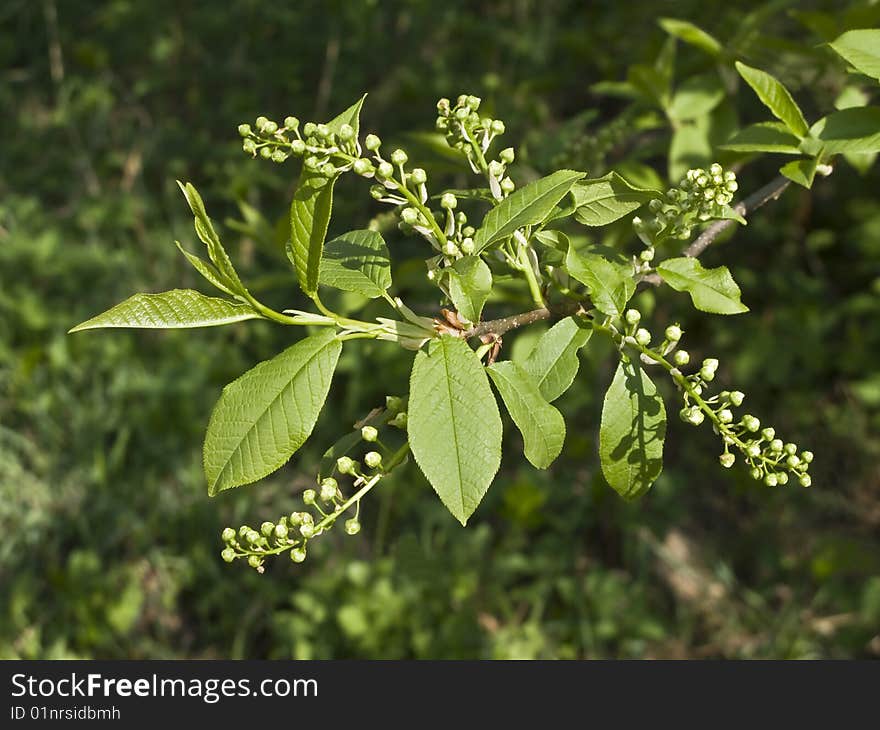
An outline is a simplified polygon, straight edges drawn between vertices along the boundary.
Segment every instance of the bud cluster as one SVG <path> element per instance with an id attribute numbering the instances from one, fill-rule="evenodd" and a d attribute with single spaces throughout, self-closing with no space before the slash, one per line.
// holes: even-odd
<path id="1" fill-rule="evenodd" d="M 638 217 L 632 218 L 635 231 L 648 248 L 642 255 L 644 262 L 653 259 L 653 247 L 667 238 L 687 239 L 691 236 L 693 227 L 708 220 L 731 217 L 735 215 L 729 206 L 738 187 L 735 172 L 725 171 L 720 164 L 714 163 L 706 170 L 699 168 L 689 170 L 677 188 L 671 188 L 662 199 L 652 200 L 648 206 L 652 216 L 644 220 Z"/>
<path id="2" fill-rule="evenodd" d="M 507 168 L 515 159 L 515 150 L 511 147 L 501 150 L 498 159 L 487 161 L 486 154 L 495 137 L 505 132 L 505 126 L 502 120 L 481 116 L 478 112 L 481 104 L 481 98 L 470 95 L 460 95 L 453 106 L 449 99 L 443 98 L 438 101 L 437 110 L 436 129 L 444 133 L 449 146 L 464 153 L 473 171 L 487 176 L 493 197 L 497 200 L 502 199 L 515 190 L 515 185 L 511 178 L 506 174 Z"/>

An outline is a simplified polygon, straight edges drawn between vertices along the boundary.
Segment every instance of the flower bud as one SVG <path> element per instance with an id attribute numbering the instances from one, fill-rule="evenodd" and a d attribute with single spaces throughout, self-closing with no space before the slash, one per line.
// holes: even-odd
<path id="1" fill-rule="evenodd" d="M 652 246 L 643 250 L 639 255 L 640 260 L 646 262 L 651 262 L 655 257 L 655 248 Z"/>
<path id="2" fill-rule="evenodd" d="M 247 154 L 252 154 L 252 155 L 256 153 L 256 142 L 252 139 L 245 139 L 242 144 L 243 151 Z"/>
<path id="3" fill-rule="evenodd" d="M 804 451 L 801 455 L 801 460 L 808 464 L 812 462 L 814 457 L 813 452 L 809 451 Z"/>
<path id="4" fill-rule="evenodd" d="M 248 137 L 252 132 L 252 127 L 248 124 L 245 123 L 238 125 L 238 133 L 243 137 Z"/>
<path id="5" fill-rule="evenodd" d="M 298 156 L 304 154 L 306 147 L 305 143 L 301 139 L 297 139 L 292 141 L 290 146 L 292 153 Z"/>
<path id="6" fill-rule="evenodd" d="M 785 472 L 781 472 L 776 475 L 779 485 L 786 485 L 789 480 L 788 474 Z"/>
<path id="7" fill-rule="evenodd" d="M 413 168 L 411 175 L 411 179 L 414 184 L 419 185 L 426 183 L 427 179 L 426 171 L 422 168 Z"/>
<path id="8" fill-rule="evenodd" d="M 382 461 L 382 455 L 375 451 L 369 451 L 364 457 L 364 461 L 367 466 L 372 469 L 376 469 L 381 465 Z"/>
<path id="9" fill-rule="evenodd" d="M 477 111 L 481 103 L 481 98 L 471 95 L 467 97 L 466 104 L 472 111 Z"/>
<path id="10" fill-rule="evenodd" d="M 776 474 L 770 473 L 764 477 L 764 484 L 769 487 L 773 487 L 777 486 L 778 482 L 778 478 Z"/>
<path id="11" fill-rule="evenodd" d="M 443 247 L 443 253 L 448 256 L 456 256 L 460 253 L 459 249 L 455 243 L 449 240 Z"/>
<path id="12" fill-rule="evenodd" d="M 755 458 L 759 456 L 761 452 L 760 446 L 756 443 L 752 443 L 747 446 L 746 452 L 749 457 Z"/>
<path id="13" fill-rule="evenodd" d="M 515 184 L 511 178 L 508 176 L 501 181 L 500 186 L 504 193 L 509 194 L 513 192 L 515 188 Z"/>
<path id="14" fill-rule="evenodd" d="M 253 568 L 259 568 L 262 563 L 261 557 L 257 555 L 250 555 L 248 558 L 248 565 Z"/>
<path id="15" fill-rule="evenodd" d="M 497 179 L 502 176 L 504 171 L 504 167 L 502 163 L 496 160 L 494 160 L 488 163 L 488 170 L 489 174 Z"/>
<path id="16" fill-rule="evenodd" d="M 235 559 L 235 552 L 233 548 L 227 546 L 221 553 L 222 558 L 225 562 L 230 563 Z"/>
<path id="17" fill-rule="evenodd" d="M 795 468 L 801 463 L 799 457 L 793 454 L 786 457 L 786 464 L 791 468 Z"/>
<path id="18" fill-rule="evenodd" d="M 343 142 L 348 142 L 354 139 L 355 135 L 354 129 L 351 125 L 347 124 L 343 124 L 339 129 L 339 134 L 338 132 L 339 139 Z"/>
<path id="19" fill-rule="evenodd" d="M 499 120 L 493 120 L 490 125 L 490 130 L 492 134 L 499 135 L 505 133 L 505 125 L 503 121 Z"/>
<path id="20" fill-rule="evenodd" d="M 335 479 L 331 478 L 328 478 L 322 481 L 320 494 L 321 498 L 324 502 L 331 502 L 338 494 L 338 485 Z"/>
<path id="21" fill-rule="evenodd" d="M 260 534 L 255 530 L 249 530 L 246 536 L 247 542 L 251 544 L 255 544 L 259 542 L 260 538 Z"/>
<path id="22" fill-rule="evenodd" d="M 396 396 L 390 396 L 390 395 L 385 398 L 386 408 L 389 412 L 396 413 L 398 412 L 405 406 L 404 399 Z"/>
<path id="23" fill-rule="evenodd" d="M 719 176 L 723 172 L 723 168 L 720 164 L 716 162 L 710 166 L 709 171 L 712 176 Z"/>
<path id="24" fill-rule="evenodd" d="M 392 164 L 386 161 L 382 161 L 379 165 L 377 169 L 377 173 L 380 178 L 391 178 L 394 173 L 394 169 Z"/>
<path id="25" fill-rule="evenodd" d="M 710 382 L 714 380 L 716 371 L 704 367 L 700 369 L 699 374 L 700 378 L 706 382 Z"/>
<path id="26" fill-rule="evenodd" d="M 714 358 L 705 358 L 702 363 L 702 367 L 708 370 L 716 371 L 719 365 L 719 361 Z"/>
<path id="27" fill-rule="evenodd" d="M 779 439 L 773 439 L 769 445 L 770 451 L 774 453 L 780 453 L 783 449 L 783 442 Z"/>
<path id="28" fill-rule="evenodd" d="M 316 498 L 316 491 L 313 489 L 306 489 L 303 493 L 303 502 L 307 505 L 314 505 Z"/>
<path id="29" fill-rule="evenodd" d="M 364 145 L 366 149 L 370 151 L 374 151 L 378 150 L 381 145 L 381 140 L 377 135 L 373 134 L 368 134 L 364 141 Z"/>
<path id="30" fill-rule="evenodd" d="M 263 116 L 258 116 L 255 121 L 255 125 L 258 130 L 263 131 L 266 125 L 269 121 L 267 117 Z"/>
<path id="31" fill-rule="evenodd" d="M 305 560 L 306 556 L 306 551 L 304 547 L 294 547 L 290 552 L 290 556 L 292 561 L 296 563 L 301 563 Z"/>
<path id="32" fill-rule="evenodd" d="M 344 526 L 345 532 L 349 535 L 356 535 L 360 530 L 360 524 L 357 518 L 351 518 L 345 521 Z"/>
<path id="33" fill-rule="evenodd" d="M 354 161 L 352 168 L 355 173 L 362 176 L 366 176 L 374 171 L 373 164 L 367 158 L 360 158 Z"/>
<path id="34" fill-rule="evenodd" d="M 361 436 L 364 441 L 371 442 L 376 442 L 378 435 L 378 431 L 375 427 L 367 425 L 362 427 L 361 432 Z"/>
<path id="35" fill-rule="evenodd" d="M 665 331 L 665 336 L 668 341 L 673 342 L 677 342 L 681 339 L 682 331 L 678 325 L 672 325 L 667 327 Z"/>
<path id="36" fill-rule="evenodd" d="M 370 194 L 373 199 L 379 200 L 386 196 L 386 189 L 381 185 L 373 185 L 370 189 Z"/>
<path id="37" fill-rule="evenodd" d="M 749 472 L 752 479 L 756 480 L 756 481 L 761 479 L 763 475 L 762 470 L 758 467 L 753 467 Z"/>
<path id="38" fill-rule="evenodd" d="M 641 315 L 639 311 L 635 309 L 628 309 L 625 314 L 625 319 L 628 324 L 633 325 L 637 325 L 641 318 Z"/>
<path id="39" fill-rule="evenodd" d="M 302 132 L 305 137 L 310 137 L 314 135 L 316 131 L 317 125 L 313 122 L 306 122 L 303 126 Z"/>
<path id="40" fill-rule="evenodd" d="M 298 526 L 303 523 L 302 514 L 304 513 L 296 512 L 292 512 L 289 519 L 289 523 L 293 526 Z"/>
<path id="41" fill-rule="evenodd" d="M 221 534 L 221 538 L 224 542 L 229 543 L 235 540 L 236 534 L 235 530 L 230 527 L 226 527 Z"/>
<path id="42" fill-rule="evenodd" d="M 499 159 L 504 163 L 508 165 L 514 162 L 515 158 L 515 151 L 513 147 L 509 147 L 502 150 L 499 154 Z"/>
<path id="43" fill-rule="evenodd" d="M 457 208 L 457 199 L 455 195 L 451 193 L 444 193 L 441 198 L 441 205 L 444 209 L 451 210 Z"/>
<path id="44" fill-rule="evenodd" d="M 728 423 L 732 422 L 733 418 L 733 414 L 730 410 L 725 408 L 718 412 L 718 418 L 721 423 Z"/>
<path id="45" fill-rule="evenodd" d="M 438 113 L 443 114 L 448 114 L 451 106 L 450 100 L 444 97 L 438 100 L 437 105 L 437 109 Z"/>
<path id="46" fill-rule="evenodd" d="M 406 429 L 408 421 L 407 414 L 406 412 L 400 412 L 392 419 L 388 423 L 392 426 L 402 429 Z"/>
<path id="47" fill-rule="evenodd" d="M 271 158 L 273 162 L 279 163 L 283 163 L 287 159 L 288 155 L 282 149 L 277 149 L 272 152 Z"/>
<path id="48" fill-rule="evenodd" d="M 260 530 L 261 534 L 265 537 L 269 537 L 273 532 L 275 527 L 274 523 L 267 521 L 262 523 Z"/>
<path id="49" fill-rule="evenodd" d="M 719 462 L 724 468 L 728 468 L 732 467 L 735 462 L 735 454 L 729 453 L 724 453 L 719 456 Z"/>
<path id="50" fill-rule="evenodd" d="M 337 469 L 340 473 L 345 474 L 354 474 L 354 461 L 350 458 L 346 456 L 342 456 L 337 459 Z"/>
<path id="51" fill-rule="evenodd" d="M 745 395 L 739 391 L 732 391 L 729 397 L 732 404 L 737 407 L 741 406 L 744 400 Z"/>
<path id="52" fill-rule="evenodd" d="M 473 239 L 469 237 L 462 239 L 460 247 L 461 251 L 465 254 L 473 254 L 475 250 L 475 245 Z"/>
<path id="53" fill-rule="evenodd" d="M 289 531 L 287 525 L 283 524 L 278 524 L 275 526 L 274 533 L 275 537 L 281 540 L 287 538 Z"/>
<path id="54" fill-rule="evenodd" d="M 751 415 L 747 414 L 743 416 L 742 421 L 743 426 L 749 431 L 753 433 L 757 432 L 760 428 L 760 421 L 755 417 Z"/>
<path id="55" fill-rule="evenodd" d="M 284 125 L 286 129 L 294 130 L 298 129 L 299 125 L 299 121 L 296 117 L 292 116 L 287 116 L 284 120 Z"/>
<path id="56" fill-rule="evenodd" d="M 405 164 L 408 160 L 408 155 L 401 149 L 396 149 L 392 152 L 391 159 L 392 163 L 399 166 Z"/>
<path id="57" fill-rule="evenodd" d="M 762 438 L 766 440 L 771 441 L 775 438 L 775 429 L 771 427 L 766 427 L 761 432 Z"/>
<path id="58" fill-rule="evenodd" d="M 262 147 L 259 152 L 260 156 L 265 159 L 270 159 L 273 151 L 268 147 Z"/>
<path id="59" fill-rule="evenodd" d="M 687 365 L 689 362 L 689 353 L 685 350 L 680 350 L 675 353 L 674 357 L 674 361 L 677 366 L 681 367 Z"/>
<path id="60" fill-rule="evenodd" d="M 804 474 L 799 478 L 799 482 L 801 486 L 806 488 L 811 486 L 811 478 L 808 474 Z"/>
<path id="61" fill-rule="evenodd" d="M 415 208 L 407 207 L 402 210 L 400 214 L 402 220 L 409 225 L 415 225 L 418 221 L 419 217 L 419 213 Z"/>
<path id="62" fill-rule="evenodd" d="M 650 332 L 644 328 L 639 328 L 635 334 L 635 339 L 638 344 L 644 347 L 648 345 L 651 339 Z"/>
<path id="63" fill-rule="evenodd" d="M 299 529 L 302 536 L 307 539 L 311 538 L 315 534 L 315 529 L 313 524 L 302 524 Z"/>

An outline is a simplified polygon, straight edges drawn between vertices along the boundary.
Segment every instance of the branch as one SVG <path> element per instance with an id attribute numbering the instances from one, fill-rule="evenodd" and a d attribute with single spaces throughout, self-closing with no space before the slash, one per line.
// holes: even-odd
<path id="1" fill-rule="evenodd" d="M 745 217 L 772 200 L 778 199 L 791 183 L 789 179 L 780 175 L 735 205 L 733 210 Z M 684 250 L 683 255 L 690 257 L 698 257 L 724 231 L 737 221 L 726 219 L 714 222 L 707 228 Z M 657 286 L 662 283 L 662 279 L 656 274 L 649 274 L 642 279 L 643 282 Z"/>
<path id="2" fill-rule="evenodd" d="M 551 318 L 567 316 L 575 313 L 580 309 L 580 305 L 574 302 L 567 302 L 562 305 L 552 309 L 545 307 L 499 319 L 480 322 L 465 332 L 463 336 L 467 338 L 489 335 L 500 336 L 513 329 Z"/>

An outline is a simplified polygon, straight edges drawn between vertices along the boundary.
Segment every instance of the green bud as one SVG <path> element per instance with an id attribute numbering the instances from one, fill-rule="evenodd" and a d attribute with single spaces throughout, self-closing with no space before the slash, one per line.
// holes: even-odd
<path id="1" fill-rule="evenodd" d="M 283 540 L 288 536 L 289 528 L 284 524 L 277 524 L 275 527 L 274 534 L 276 538 Z"/>
<path id="2" fill-rule="evenodd" d="M 371 442 L 376 442 L 378 435 L 378 431 L 375 427 L 367 425 L 361 428 L 361 436 L 364 441 Z"/>
<path id="3" fill-rule="evenodd" d="M 245 153 L 250 154 L 255 154 L 256 150 L 256 142 L 252 139 L 245 139 L 242 144 L 242 148 Z"/>
<path id="4" fill-rule="evenodd" d="M 390 395 L 385 398 L 386 408 L 389 412 L 395 413 L 399 412 L 405 405 L 404 399 L 396 396 L 390 396 Z"/>
<path id="5" fill-rule="evenodd" d="M 637 325 L 641 318 L 641 315 L 639 311 L 635 309 L 628 309 L 625 314 L 625 319 L 628 324 L 633 325 Z"/>
<path id="6" fill-rule="evenodd" d="M 769 445 L 770 451 L 774 453 L 780 453 L 783 449 L 783 442 L 779 439 L 773 439 Z"/>
<path id="7" fill-rule="evenodd" d="M 393 165 L 386 161 L 382 161 L 379 165 L 377 169 L 377 173 L 380 178 L 389 178 L 393 177 L 394 171 Z"/>
<path id="8" fill-rule="evenodd" d="M 355 138 L 355 134 L 354 130 L 351 125 L 347 124 L 342 124 L 339 130 L 339 139 L 344 142 L 348 142 Z"/>
<path id="9" fill-rule="evenodd" d="M 735 455 L 731 453 L 724 453 L 719 456 L 719 462 L 724 468 L 728 468 L 732 467 L 735 462 Z"/>
<path id="10" fill-rule="evenodd" d="M 310 137 L 314 135 L 316 131 L 317 125 L 313 122 L 306 122 L 303 126 L 302 132 L 305 137 Z"/>
<path id="11" fill-rule="evenodd" d="M 345 532 L 349 535 L 356 535 L 360 530 L 360 524 L 357 518 L 351 518 L 345 521 L 344 526 Z"/>
<path id="12" fill-rule="evenodd" d="M 465 254 L 473 254 L 475 250 L 475 245 L 472 237 L 467 237 L 462 240 L 460 247 L 461 251 Z"/>
<path id="13" fill-rule="evenodd" d="M 809 451 L 804 451 L 801 455 L 801 460 L 808 464 L 812 462 L 814 457 L 813 452 Z"/>
<path id="14" fill-rule="evenodd" d="M 649 331 L 644 328 L 639 328 L 635 334 L 635 341 L 640 345 L 644 347 L 648 345 L 651 340 L 651 335 Z"/>
<path id="15" fill-rule="evenodd" d="M 455 195 L 451 193 L 444 193 L 441 198 L 441 205 L 444 209 L 451 210 L 456 208 L 457 204 L 457 199 Z"/>
<path id="16" fill-rule="evenodd" d="M 302 536 L 307 539 L 311 538 L 315 534 L 315 529 L 313 524 L 302 524 L 299 529 Z"/>
<path id="17" fill-rule="evenodd" d="M 710 382 L 714 380 L 716 372 L 714 369 L 708 369 L 704 366 L 699 372 L 700 378 L 706 382 Z"/>
<path id="18" fill-rule="evenodd" d="M 374 151 L 378 150 L 381 145 L 381 140 L 377 135 L 373 134 L 368 134 L 364 141 L 364 145 L 366 149 L 370 151 Z"/>
<path id="19" fill-rule="evenodd" d="M 369 451 L 364 457 L 365 464 L 372 469 L 376 469 L 381 465 L 382 461 L 382 455 L 375 451 Z"/>
<path id="20" fill-rule="evenodd" d="M 677 366 L 681 367 L 687 365 L 689 362 L 689 353 L 685 350 L 680 350 L 675 353 L 674 357 L 674 361 Z"/>
<path id="21" fill-rule="evenodd" d="M 776 474 L 770 473 L 764 477 L 764 484 L 769 487 L 773 487 L 777 486 L 778 482 L 778 478 Z"/>
<path id="22" fill-rule="evenodd" d="M 248 565 L 253 568 L 258 568 L 262 565 L 262 560 L 260 556 L 256 555 L 250 555 L 248 558 Z"/>
<path id="23" fill-rule="evenodd" d="M 789 480 L 788 474 L 785 472 L 780 472 L 777 476 L 778 483 L 781 485 L 787 484 Z"/>
<path id="24" fill-rule="evenodd" d="M 238 133 L 243 137 L 248 137 L 252 132 L 252 127 L 248 124 L 245 123 L 238 125 Z"/>
<path id="25" fill-rule="evenodd" d="M 259 153 L 262 158 L 267 159 L 271 159 L 273 151 L 270 147 L 262 147 Z"/>
<path id="26" fill-rule="evenodd" d="M 437 109 L 438 113 L 443 114 L 448 114 L 450 110 L 451 106 L 450 100 L 444 97 L 438 100 L 437 105 Z"/>
<path id="27" fill-rule="evenodd" d="M 419 212 L 415 208 L 407 207 L 402 210 L 400 214 L 402 220 L 409 225 L 416 225 L 419 219 Z"/>
<path id="28" fill-rule="evenodd" d="M 354 474 L 354 466 L 355 462 L 350 458 L 346 456 L 342 456 L 337 459 L 337 470 L 342 474 Z"/>
<path id="29" fill-rule="evenodd" d="M 639 257 L 641 261 L 647 262 L 651 262 L 655 257 L 655 249 L 653 246 L 645 249 L 640 253 Z"/>
<path id="30" fill-rule="evenodd" d="M 681 339 L 682 331 L 678 325 L 672 325 L 667 327 L 665 331 L 665 338 L 671 342 L 677 342 Z"/>
<path id="31" fill-rule="evenodd" d="M 386 196 L 386 189 L 381 185 L 374 185 L 370 187 L 370 196 L 376 200 L 379 200 Z"/>
<path id="32" fill-rule="evenodd" d="M 461 107 L 456 110 L 454 114 L 456 119 L 461 122 L 465 122 L 468 119 L 470 112 L 466 107 Z"/>
<path id="33" fill-rule="evenodd" d="M 331 502 L 338 494 L 338 486 L 336 480 L 331 478 L 329 478 L 322 481 L 320 494 L 321 498 L 324 502 Z"/>
<path id="34" fill-rule="evenodd" d="M 315 135 L 321 139 L 326 140 L 330 139 L 331 132 L 328 124 L 320 123 L 316 125 L 315 131 Z"/>
<path id="35" fill-rule="evenodd" d="M 337 173 L 337 169 L 333 163 L 328 162 L 321 167 L 321 173 L 327 177 L 332 177 Z"/>
<path id="36" fill-rule="evenodd" d="M 504 163 L 508 165 L 514 162 L 515 156 L 515 152 L 513 147 L 509 147 L 502 150 L 499 154 L 499 159 Z"/>
<path id="37" fill-rule="evenodd" d="M 505 126 L 502 120 L 494 120 L 491 122 L 490 129 L 491 133 L 497 135 L 503 134 L 505 131 Z"/>
<path id="38" fill-rule="evenodd" d="M 752 479 L 757 480 L 755 481 L 762 479 L 763 474 L 762 470 L 758 467 L 753 467 L 750 471 L 750 475 Z"/>
<path id="39" fill-rule="evenodd" d="M 316 491 L 313 489 L 306 489 L 303 493 L 303 502 L 307 505 L 313 505 L 316 500 Z"/>
<path id="40" fill-rule="evenodd" d="M 303 523 L 302 514 L 304 513 L 296 512 L 292 512 L 289 519 L 290 524 L 295 527 L 299 526 Z"/>
<path id="41" fill-rule="evenodd" d="M 761 434 L 763 439 L 771 441 L 775 438 L 775 429 L 771 427 L 767 427 L 762 430 Z"/>
<path id="42" fill-rule="evenodd" d="M 757 432 L 760 428 L 760 421 L 755 417 L 751 415 L 747 414 L 743 416 L 742 421 L 743 426 L 749 431 L 753 433 Z"/>
<path id="43" fill-rule="evenodd" d="M 399 166 L 405 164 L 408 160 L 408 156 L 403 149 L 396 149 L 392 152 L 391 159 L 392 163 Z"/>
<path id="44" fill-rule="evenodd" d="M 504 193 L 509 194 L 513 192 L 515 188 L 515 184 L 509 176 L 507 176 L 501 181 L 500 186 Z"/>
<path id="45" fill-rule="evenodd" d="M 260 534 L 255 530 L 249 530 L 246 535 L 246 539 L 248 543 L 252 544 L 256 544 L 260 539 Z"/>
<path id="46" fill-rule="evenodd" d="M 263 131 L 266 125 L 270 121 L 264 116 L 258 116 L 255 121 L 255 125 L 258 130 Z"/>
<path id="47" fill-rule="evenodd" d="M 460 252 L 458 247 L 453 241 L 448 241 L 443 247 L 443 253 L 448 256 L 457 256 Z"/>
<path id="48" fill-rule="evenodd" d="M 224 561 L 228 563 L 232 563 L 236 556 L 234 549 L 230 547 L 226 547 L 221 553 L 221 556 Z"/>
<path id="49" fill-rule="evenodd" d="M 759 456 L 761 452 L 760 446 L 756 443 L 752 443 L 747 446 L 746 452 L 748 456 L 754 458 Z"/>
<path id="50" fill-rule="evenodd" d="M 250 527 L 246 525 L 242 525 L 239 529 L 238 535 L 244 539 L 251 530 Z"/>
<path id="51" fill-rule="evenodd" d="M 477 111 L 481 103 L 481 99 L 478 97 L 472 95 L 467 97 L 466 104 L 472 111 Z"/>
<path id="52" fill-rule="evenodd" d="M 357 175 L 366 176 L 374 171 L 373 164 L 367 159 L 361 158 L 354 161 L 352 169 Z"/>
<path id="53" fill-rule="evenodd" d="M 422 168 L 414 168 L 411 173 L 411 179 L 414 184 L 419 185 L 426 183 L 427 179 L 426 171 Z"/>
<path id="54" fill-rule="evenodd" d="M 714 358 L 705 358 L 702 363 L 702 367 L 708 370 L 716 371 L 719 365 L 719 361 Z"/>
<path id="55" fill-rule="evenodd" d="M 728 423 L 732 422 L 733 418 L 733 414 L 730 410 L 725 408 L 718 412 L 718 418 L 721 423 Z"/>
<path id="56" fill-rule="evenodd" d="M 406 412 L 399 412 L 394 418 L 389 421 L 389 425 L 402 429 L 406 429 L 408 420 Z"/>
<path id="57" fill-rule="evenodd" d="M 260 530 L 261 534 L 265 537 L 271 536 L 273 532 L 275 527 L 274 523 L 267 521 L 262 523 Z"/>
<path id="58" fill-rule="evenodd" d="M 797 453 L 797 448 L 796 444 L 792 443 L 786 443 L 784 447 L 785 454 L 793 455 Z"/>
<path id="59" fill-rule="evenodd" d="M 221 534 L 221 538 L 224 542 L 229 543 L 236 539 L 236 533 L 234 529 L 230 527 L 226 527 Z"/>
<path id="60" fill-rule="evenodd" d="M 795 468 L 801 463 L 799 457 L 793 453 L 786 458 L 786 464 L 791 468 Z"/>
<path id="61" fill-rule="evenodd" d="M 488 171 L 493 177 L 498 178 L 502 176 L 504 171 L 504 167 L 502 163 L 496 160 L 492 160 L 488 165 Z"/>
<path id="62" fill-rule="evenodd" d="M 303 547 L 294 547 L 290 552 L 290 556 L 292 561 L 296 563 L 302 563 L 306 558 L 306 549 Z"/>
<path id="63" fill-rule="evenodd" d="M 744 400 L 745 396 L 742 392 L 738 391 L 734 391 L 729 394 L 730 401 L 733 405 L 737 407 L 741 406 Z"/>
<path id="64" fill-rule="evenodd" d="M 263 132 L 267 134 L 273 134 L 277 132 L 278 126 L 276 122 L 272 121 L 267 121 L 263 128 Z"/>
<path id="65" fill-rule="evenodd" d="M 294 139 L 291 143 L 290 147 L 293 154 L 300 156 L 300 155 L 304 154 L 306 147 L 305 142 L 299 139 Z"/>
<path id="66" fill-rule="evenodd" d="M 276 149 L 271 156 L 272 161 L 278 163 L 282 163 L 287 160 L 288 155 L 284 151 L 280 149 Z"/>
<path id="67" fill-rule="evenodd" d="M 284 124 L 285 128 L 292 130 L 298 129 L 299 125 L 299 121 L 296 117 L 292 116 L 287 116 L 284 120 Z"/>
<path id="68" fill-rule="evenodd" d="M 804 474 L 799 478 L 799 482 L 801 486 L 806 488 L 811 486 L 811 478 L 808 474 Z"/>

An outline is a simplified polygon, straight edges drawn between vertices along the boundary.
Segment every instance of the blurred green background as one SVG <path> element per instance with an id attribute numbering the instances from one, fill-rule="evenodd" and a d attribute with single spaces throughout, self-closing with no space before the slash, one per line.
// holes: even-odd
<path id="1" fill-rule="evenodd" d="M 614 365 L 606 349 L 588 346 L 576 384 L 559 403 L 569 422 L 566 450 L 548 473 L 528 468 L 513 428 L 498 479 L 466 530 L 451 518 L 412 464 L 364 503 L 361 535 L 330 534 L 317 542 L 303 566 L 280 559 L 263 574 L 219 560 L 221 527 L 272 519 L 296 507 L 324 448 L 389 393 L 405 394 L 410 358 L 391 346 L 355 343 L 344 354 L 327 408 L 306 448 L 285 469 L 261 483 L 208 499 L 200 465 L 201 441 L 213 403 L 225 383 L 290 343 L 292 332 L 265 322 L 183 332 L 114 331 L 67 336 L 66 329 L 136 292 L 202 286 L 173 244 L 194 242 L 190 216 L 174 179 L 197 184 L 244 277 L 275 307 L 304 305 L 276 247 L 297 172 L 295 162 L 280 166 L 243 156 L 235 125 L 258 116 L 327 119 L 367 90 L 361 128 L 400 142 L 433 175 L 460 178 L 415 132 L 432 129 L 436 98 L 474 92 L 507 126 L 506 142 L 520 148 L 524 176 L 564 165 L 602 174 L 613 166 L 643 178 L 668 175 L 669 123 L 651 122 L 650 104 L 594 85 L 633 78 L 632 65 L 653 64 L 669 38 L 655 21 L 662 14 L 692 20 L 733 48 L 731 53 L 781 76 L 812 118 L 831 109 L 846 74 L 821 44 L 848 27 L 880 26 L 877 2 L 577 2 L 570 0 L 257 2 L 6 0 L 0 11 L 0 656 L 7 658 L 283 658 L 880 657 L 880 229 L 880 172 L 844 164 L 811 191 L 793 189 L 704 256 L 707 265 L 729 264 L 752 312 L 731 319 L 695 313 L 673 292 L 643 294 L 639 306 L 659 324 L 680 317 L 693 356 L 718 356 L 721 386 L 746 390 L 750 412 L 815 454 L 812 488 L 763 488 L 739 466 L 722 471 L 714 434 L 670 420 L 665 473 L 645 499 L 627 505 L 603 483 L 596 454 L 598 411 Z M 339 184 L 333 232 L 362 227 L 380 210 L 357 179 Z M 396 287 L 427 312 L 419 245 L 390 234 L 396 257 Z M 731 89 L 724 113 L 750 123 L 766 117 L 749 89 Z M 674 78 L 702 72 L 715 62 L 697 48 L 678 43 Z M 753 190 L 774 176 L 780 160 L 757 159 L 742 167 L 740 190 Z M 517 304 L 496 302 L 488 313 L 510 313 Z"/>

